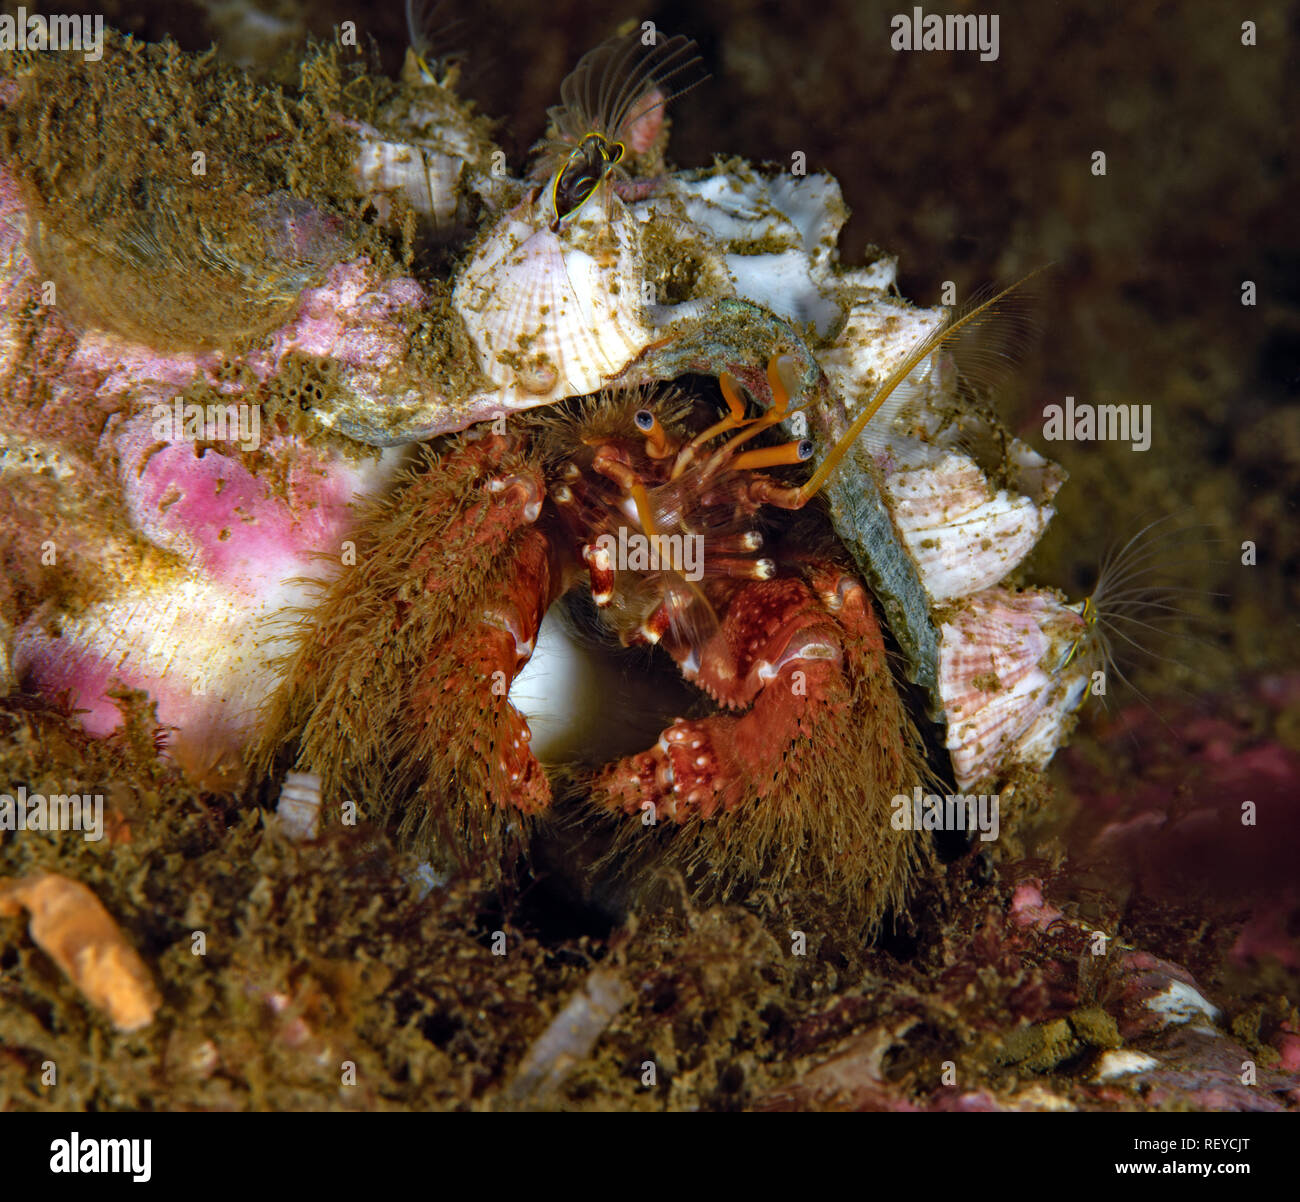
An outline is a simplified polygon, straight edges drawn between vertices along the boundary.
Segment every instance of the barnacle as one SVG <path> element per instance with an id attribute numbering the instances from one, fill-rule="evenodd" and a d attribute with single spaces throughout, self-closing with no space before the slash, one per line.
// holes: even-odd
<path id="1" fill-rule="evenodd" d="M 667 38 L 654 30 L 614 38 L 586 53 L 561 86 L 561 104 L 549 110 L 550 127 L 533 172 L 547 182 L 547 193 L 553 230 L 585 203 L 601 183 L 629 157 L 646 152 L 655 139 L 667 104 L 706 79 L 695 43 L 682 36 Z"/>

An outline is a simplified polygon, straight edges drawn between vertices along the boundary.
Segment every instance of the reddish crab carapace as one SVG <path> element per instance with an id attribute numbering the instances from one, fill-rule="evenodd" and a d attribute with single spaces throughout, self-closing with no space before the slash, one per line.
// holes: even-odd
<path id="1" fill-rule="evenodd" d="M 811 455 L 806 441 L 763 446 L 763 435 L 786 415 L 789 400 L 775 359 L 767 370 L 774 403 L 763 415 L 750 418 L 736 382 L 723 375 L 724 415 L 705 399 L 675 391 L 601 394 L 447 439 L 359 529 L 356 558 L 305 621 L 302 641 L 275 699 L 261 753 L 266 762 L 285 740 L 298 740 L 298 767 L 321 774 L 327 793 L 401 811 L 400 829 L 422 843 L 491 848 L 552 804 L 552 783 L 530 750 L 528 723 L 511 702 L 508 686 L 532 654 L 546 609 L 570 589 L 585 586 L 621 642 L 658 644 L 709 700 L 709 713 L 675 720 L 648 751 L 589 768 L 580 778 L 586 803 L 623 819 L 629 840 L 659 826 L 662 847 L 709 894 L 733 896 L 761 878 L 777 883 L 796 872 L 816 870 L 875 917 L 900 894 L 923 850 L 912 834 L 891 829 L 889 798 L 923 778 L 915 736 L 894 683 L 872 603 L 818 514 L 799 513 L 809 494 L 772 474 Z"/>

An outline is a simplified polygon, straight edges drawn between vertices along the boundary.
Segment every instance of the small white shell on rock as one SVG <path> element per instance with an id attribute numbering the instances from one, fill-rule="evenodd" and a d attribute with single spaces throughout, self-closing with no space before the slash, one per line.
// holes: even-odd
<path id="1" fill-rule="evenodd" d="M 321 802 L 321 781 L 319 775 L 308 772 L 288 772 L 283 782 L 276 809 L 276 817 L 280 827 L 287 837 L 295 841 L 308 841 L 316 838 L 319 834 Z"/>
<path id="2" fill-rule="evenodd" d="M 381 220 L 386 219 L 390 211 L 390 196 L 401 196 L 417 212 L 431 219 L 436 228 L 452 224 L 461 206 L 460 180 L 465 166 L 464 159 L 429 149 L 415 143 L 387 140 L 377 131 L 357 123 L 360 147 L 352 168 L 362 191 L 373 197 Z"/>
<path id="3" fill-rule="evenodd" d="M 1049 506 L 1038 507 L 1029 497 L 994 488 L 971 458 L 954 452 L 938 452 L 936 463 L 903 469 L 885 476 L 880 488 L 903 543 L 916 561 L 921 579 L 933 603 L 940 603 L 987 589 L 1000 581 L 1022 561 L 1037 541 L 1055 511 Z"/>
<path id="4" fill-rule="evenodd" d="M 995 587 L 968 598 L 943 615 L 940 625 L 939 686 L 948 725 L 947 745 L 959 789 L 1020 764 L 1042 770 L 1065 737 L 1088 683 L 1088 656 L 1069 657 L 1071 649 L 1087 634 L 1084 619 L 1055 593 L 1044 589 L 1015 592 Z"/>

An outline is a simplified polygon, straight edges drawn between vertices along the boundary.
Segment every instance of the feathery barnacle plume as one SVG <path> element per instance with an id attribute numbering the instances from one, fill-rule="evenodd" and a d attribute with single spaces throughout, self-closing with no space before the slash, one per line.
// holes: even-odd
<path id="1" fill-rule="evenodd" d="M 1108 550 L 1098 569 L 1095 586 L 1078 608 L 1087 631 L 1077 644 L 1078 653 L 1090 656 L 1096 669 L 1140 692 L 1122 669 L 1126 660 L 1134 667 L 1153 660 L 1169 663 L 1181 663 L 1155 648 L 1163 646 L 1168 650 L 1176 639 L 1191 637 L 1185 628 L 1213 621 L 1198 604 L 1219 595 L 1185 584 L 1188 565 L 1200 559 L 1210 539 L 1205 526 L 1188 524 L 1176 514 L 1153 519 Z"/>
<path id="2" fill-rule="evenodd" d="M 588 52 L 561 85 L 561 104 L 548 110 L 549 126 L 546 138 L 539 144 L 532 175 L 545 181 L 553 229 L 583 205 L 608 177 L 626 174 L 625 162 L 647 155 L 664 136 L 665 111 L 667 104 L 707 79 L 695 42 L 682 36 L 668 38 L 652 28 L 612 39 Z"/>

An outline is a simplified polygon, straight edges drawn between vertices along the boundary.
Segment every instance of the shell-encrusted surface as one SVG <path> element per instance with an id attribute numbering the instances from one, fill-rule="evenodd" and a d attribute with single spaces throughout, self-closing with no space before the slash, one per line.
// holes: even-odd
<path id="1" fill-rule="evenodd" d="M 978 466 L 968 457 L 952 452 L 940 452 L 935 464 L 905 468 L 885 476 L 880 487 L 904 544 L 915 559 L 926 590 L 935 604 L 976 593 L 999 582 L 1023 560 L 1040 536 L 1055 511 L 1037 505 L 1028 497 L 993 488 Z"/>
<path id="2" fill-rule="evenodd" d="M 947 746 L 960 789 L 1019 764 L 1043 769 L 1066 733 L 1088 681 L 1087 657 L 1069 654 L 1087 633 L 1083 618 L 1054 592 L 1036 589 L 1017 593 L 995 587 L 968 598 L 942 615 L 940 623 L 939 688 L 948 722 Z"/>
<path id="3" fill-rule="evenodd" d="M 358 104 L 322 91 L 311 146 L 328 152 L 328 170 L 269 136 L 245 166 L 258 169 L 241 185 L 216 172 L 197 185 L 187 169 L 136 213 L 124 197 L 114 238 L 164 225 L 191 192 L 215 211 L 235 196 L 257 289 L 237 273 L 227 284 L 224 326 L 201 305 L 174 337 L 149 323 L 176 324 L 139 271 L 128 272 L 139 320 L 124 324 L 113 288 L 96 293 L 111 312 L 44 298 L 45 273 L 29 255 L 41 213 L 97 246 L 102 223 L 64 179 L 64 159 L 32 153 L 0 173 L 0 383 L 6 386 L 0 453 L 11 513 L 34 504 L 50 528 L 61 513 L 69 562 L 86 588 L 75 609 L 48 600 L 45 578 L 33 568 L 0 582 L 23 673 L 50 688 L 72 687 L 100 729 L 114 721 L 105 689 L 112 678 L 152 689 L 163 719 L 183 728 L 223 727 L 235 747 L 264 684 L 273 607 L 303 600 L 289 585 L 315 552 L 335 553 L 353 495 L 384 491 L 383 474 L 361 469 L 348 440 L 384 447 L 462 430 L 478 421 L 601 391 L 728 373 L 761 405 L 770 397 L 766 365 L 777 356 L 791 365 L 789 433 L 827 456 L 898 366 L 949 320 L 946 310 L 914 308 L 896 295 L 894 259 L 845 268 L 836 243 L 849 211 L 830 175 L 766 174 L 733 157 L 697 171 L 671 172 L 663 158 L 661 112 L 651 145 L 630 137 L 637 170 L 612 169 L 612 128 L 594 167 L 579 151 L 593 126 L 583 106 L 563 110 L 576 122 L 559 158 L 544 156 L 528 182 L 508 179 L 486 123 L 422 62 L 411 60 L 400 84 L 368 90 Z M 914 681 L 928 689 L 964 782 L 1014 763 L 1045 763 L 1064 733 L 1076 684 L 1061 679 L 1059 643 L 1081 620 L 1050 595 L 999 591 L 1042 534 L 1064 474 L 978 409 L 947 348 L 925 355 L 822 483 L 830 520 L 873 590 Z M 159 436 L 146 457 L 127 434 L 183 403 L 256 412 L 266 435 L 238 453 Z M 20 131 L 39 128 L 48 107 L 27 84 L 0 81 L 0 109 Z M 92 574 L 83 547 L 123 568 L 110 585 Z M 207 246 L 212 227 L 199 207 L 192 240 Z M 183 254 L 167 272 L 194 287 Z M 125 106 L 113 119 L 149 140 Z M 317 482 L 281 487 L 301 467 Z M 204 701 L 185 682 L 212 678 Z M 157 83 L 137 62 L 140 87 Z"/>
<path id="4" fill-rule="evenodd" d="M 667 194 L 679 202 L 690 224 L 715 240 L 738 296 L 758 304 L 787 319 L 811 327 L 818 336 L 827 337 L 840 322 L 849 299 L 858 293 L 882 291 L 892 282 L 893 261 L 881 260 L 866 269 L 844 270 L 838 262 L 837 239 L 848 214 L 837 182 L 831 176 L 780 174 L 766 178 L 747 165 L 731 163 L 725 169 L 683 173 L 673 178 Z"/>
<path id="5" fill-rule="evenodd" d="M 926 356 L 885 398 L 863 432 L 845 470 L 858 475 L 873 474 L 896 532 L 912 561 L 931 607 L 990 588 L 1014 571 L 1034 547 L 1055 513 L 1050 504 L 1066 473 L 1002 429 L 993 417 L 974 408 L 959 392 L 959 373 L 951 356 L 941 348 Z M 817 354 L 850 419 L 872 399 L 915 349 L 946 326 L 945 309 L 917 309 L 890 295 L 858 295 L 832 345 Z M 914 665 L 915 678 L 927 684 L 924 665 Z"/>
<path id="6" fill-rule="evenodd" d="M 293 630 L 287 613 L 314 600 L 312 580 L 325 580 L 338 570 L 355 517 L 352 500 L 383 491 L 401 459 L 396 450 L 363 462 L 306 446 L 292 436 L 272 435 L 260 447 L 261 476 L 248 470 L 234 446 L 207 446 L 201 456 L 189 441 L 159 441 L 147 412 L 124 423 L 111 422 L 100 453 L 116 463 L 120 496 L 133 539 L 94 600 L 67 614 L 38 609 L 14 634 L 14 669 L 34 687 L 51 695 L 68 691 L 91 733 L 106 733 L 122 719 L 110 696 L 115 683 L 147 689 L 157 704 L 158 722 L 173 729 L 172 750 L 200 779 L 223 780 L 238 770 L 243 742 L 276 678 L 276 662 Z"/>

